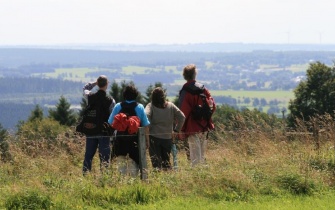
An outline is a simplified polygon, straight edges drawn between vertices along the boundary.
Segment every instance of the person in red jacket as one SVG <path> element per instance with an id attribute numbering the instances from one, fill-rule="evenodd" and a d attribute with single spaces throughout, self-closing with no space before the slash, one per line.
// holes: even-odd
<path id="1" fill-rule="evenodd" d="M 187 81 L 183 86 L 180 92 L 179 97 L 179 108 L 184 114 L 186 118 L 185 122 L 181 130 L 182 132 L 181 138 L 188 142 L 190 157 L 191 165 L 194 166 L 205 161 L 205 153 L 207 146 L 207 131 L 214 129 L 214 125 L 212 121 L 202 120 L 201 121 L 193 119 L 192 114 L 192 110 L 198 103 L 198 95 L 192 94 L 185 89 L 186 86 L 200 86 L 204 89 L 203 92 L 205 95 L 210 96 L 209 92 L 201 83 L 196 82 L 197 70 L 195 64 L 190 64 L 185 66 L 183 70 L 183 77 Z"/>

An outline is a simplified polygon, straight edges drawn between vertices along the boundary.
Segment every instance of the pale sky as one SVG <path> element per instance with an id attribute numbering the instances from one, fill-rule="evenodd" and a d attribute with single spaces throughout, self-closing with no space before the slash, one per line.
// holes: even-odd
<path id="1" fill-rule="evenodd" d="M 38 45 L 61 44 L 169 44 L 210 43 L 216 42 L 225 43 L 236 42 L 251 43 L 292 43 L 335 44 L 335 27 L 333 26 L 335 18 L 335 0 L 330 0 L 0 0 L 0 45 Z"/>

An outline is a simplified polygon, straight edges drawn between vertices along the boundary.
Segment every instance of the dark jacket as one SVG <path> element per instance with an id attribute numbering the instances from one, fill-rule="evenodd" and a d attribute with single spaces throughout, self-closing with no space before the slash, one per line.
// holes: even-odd
<path id="1" fill-rule="evenodd" d="M 92 94 L 88 95 L 88 105 L 93 105 L 97 107 L 97 115 L 100 116 L 101 122 L 101 124 L 108 121 L 109 116 L 115 104 L 115 102 L 113 98 L 106 94 L 106 92 L 102 90 L 98 90 L 97 92 Z"/>

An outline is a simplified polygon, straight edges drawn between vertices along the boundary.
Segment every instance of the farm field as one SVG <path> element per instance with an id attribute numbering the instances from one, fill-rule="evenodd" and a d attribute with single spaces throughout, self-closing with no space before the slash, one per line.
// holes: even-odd
<path id="1" fill-rule="evenodd" d="M 212 90 L 211 92 L 212 96 L 230 96 L 230 97 L 238 99 L 238 98 L 242 99 L 247 97 L 252 98 L 264 98 L 267 100 L 272 100 L 276 99 L 283 102 L 288 102 L 289 100 L 294 98 L 294 94 L 293 91 L 246 91 L 240 90 L 242 91 L 228 90 Z"/>

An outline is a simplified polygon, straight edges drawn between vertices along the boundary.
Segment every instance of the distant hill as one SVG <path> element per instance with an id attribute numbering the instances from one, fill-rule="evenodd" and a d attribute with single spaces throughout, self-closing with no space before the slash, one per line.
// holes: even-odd
<path id="1" fill-rule="evenodd" d="M 248 52 L 260 50 L 281 51 L 335 51 L 335 44 L 278 44 L 242 43 L 206 43 L 184 44 L 171 44 L 167 45 L 157 44 L 137 45 L 131 44 L 109 44 L 79 44 L 57 45 L 43 45 L 21 46 L 22 45 L 14 46 L 0 46 L 0 48 L 28 48 L 51 49 L 61 49 L 84 50 L 123 51 L 156 51 L 181 52 Z"/>

